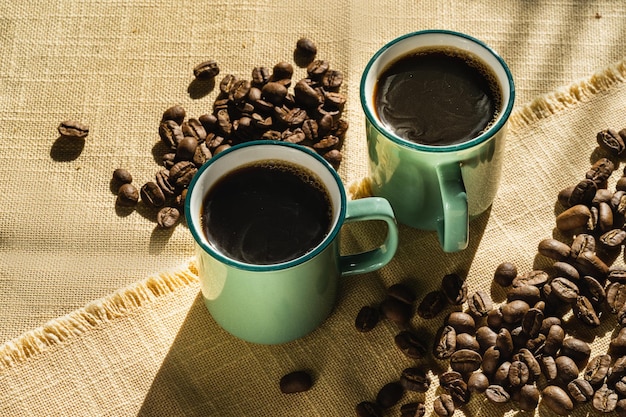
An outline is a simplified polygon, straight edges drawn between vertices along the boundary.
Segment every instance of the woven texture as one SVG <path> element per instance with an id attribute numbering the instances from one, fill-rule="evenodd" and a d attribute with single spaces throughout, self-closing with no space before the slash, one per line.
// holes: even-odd
<path id="1" fill-rule="evenodd" d="M 389 284 L 407 281 L 421 296 L 439 285 L 442 276 L 453 271 L 466 276 L 470 291 L 489 288 L 495 301 L 503 301 L 504 291 L 490 282 L 497 264 L 511 260 L 522 271 L 545 266 L 548 260 L 536 254 L 539 240 L 553 236 L 557 192 L 584 176 L 596 147 L 595 134 L 606 127 L 625 128 L 625 107 L 626 6 L 613 2 L 551 1 L 532 7 L 526 2 L 471 1 L 375 2 L 347 1 L 301 4 L 285 1 L 86 1 L 52 0 L 25 2 L 10 0 L 0 5 L 0 135 L 5 145 L 0 152 L 0 295 L 0 363 L 0 415 L 111 416 L 351 416 L 358 401 L 373 400 L 382 385 L 398 378 L 402 369 L 416 363 L 429 367 L 433 381 L 447 362 L 407 360 L 392 342 L 399 328 L 385 321 L 369 334 L 357 333 L 352 323 L 360 307 L 381 301 Z M 121 166 L 130 169 L 137 185 L 153 178 L 160 165 L 154 155 L 159 120 L 164 109 L 179 102 L 195 117 L 209 111 L 218 91 L 201 94 L 193 86 L 192 66 L 211 57 L 219 62 L 223 72 L 248 77 L 253 67 L 291 59 L 296 40 L 304 34 L 317 42 L 319 55 L 345 74 L 343 91 L 349 99 L 344 113 L 350 124 L 339 174 L 356 198 L 362 194 L 367 161 L 363 117 L 358 98 L 359 76 L 369 57 L 386 42 L 409 31 L 438 27 L 465 32 L 487 42 L 509 63 L 517 85 L 517 105 L 511 122 L 500 192 L 490 211 L 472 222 L 470 248 L 459 254 L 443 254 L 434 234 L 400 227 L 400 247 L 394 260 L 379 272 L 343 279 L 337 308 L 321 328 L 301 340 L 280 346 L 258 346 L 239 341 L 220 329 L 205 309 L 199 295 L 191 235 L 183 224 L 167 231 L 155 227 L 154 213 L 144 210 L 117 212 L 110 186 L 111 171 Z M 343 249 L 348 253 L 377 245 L 378 224 L 354 224 L 343 232 Z M 67 149 L 57 136 L 56 125 L 69 118 L 89 123 L 91 131 L 82 149 Z M 277 391 L 280 376 L 295 369 L 309 369 L 316 380 L 308 393 L 286 396 Z M 513 406 L 494 407 L 477 396 L 457 414 L 515 415 Z M 611 318 L 592 334 L 593 353 L 605 352 L 615 323 Z M 431 339 L 445 314 L 430 321 L 414 318 L 412 325 Z M 427 394 L 406 395 L 402 401 L 425 400 L 429 414 L 438 388 L 435 382 Z M 587 405 L 575 411 L 579 416 L 591 411 Z M 295 77 L 303 76 L 304 70 L 297 67 Z M 400 415 L 395 407 L 387 415 Z"/>

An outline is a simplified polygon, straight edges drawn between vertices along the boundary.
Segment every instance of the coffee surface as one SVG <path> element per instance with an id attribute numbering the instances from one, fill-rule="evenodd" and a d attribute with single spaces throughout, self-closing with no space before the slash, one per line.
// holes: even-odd
<path id="1" fill-rule="evenodd" d="M 500 88 L 495 77 L 482 61 L 470 54 L 455 49 L 441 48 L 434 49 L 430 48 L 415 51 L 391 63 L 380 76 L 374 94 L 374 99 L 377 116 L 384 125 L 401 138 L 420 144 L 441 146 L 462 143 L 478 136 L 496 119 L 500 106 L 501 97 Z"/>
<path id="2" fill-rule="evenodd" d="M 217 181 L 208 192 L 203 203 L 202 214 L 202 223 L 204 234 L 217 250 L 227 256 L 242 262 L 259 265 L 281 263 L 300 257 L 315 248 L 329 232 L 332 218 L 332 205 L 328 192 L 315 174 L 283 161 L 264 161 L 235 169 Z"/>

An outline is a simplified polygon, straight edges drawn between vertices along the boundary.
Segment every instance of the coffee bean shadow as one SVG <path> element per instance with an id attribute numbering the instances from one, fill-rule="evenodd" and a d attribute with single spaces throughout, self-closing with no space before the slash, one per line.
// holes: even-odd
<path id="1" fill-rule="evenodd" d="M 149 250 L 150 255 L 156 255 L 160 254 L 164 251 L 167 244 L 174 231 L 178 224 L 178 223 L 172 227 L 168 228 L 164 228 L 156 225 L 153 230 L 150 237 Z"/>
<path id="2" fill-rule="evenodd" d="M 65 162 L 72 161 L 78 158 L 84 149 L 85 143 L 85 139 L 79 138 L 74 138 L 63 136 L 59 136 L 52 145 L 50 151 L 50 155 L 52 159 L 58 162 Z"/>
<path id="3" fill-rule="evenodd" d="M 160 167 L 163 167 L 163 159 L 164 155 L 173 151 L 169 148 L 161 140 L 157 140 L 152 148 L 152 155 L 156 164 Z"/>
<path id="4" fill-rule="evenodd" d="M 204 97 L 211 93 L 214 90 L 216 82 L 215 83 L 215 78 L 213 78 L 206 80 L 194 78 L 187 88 L 187 91 L 191 99 L 199 99 Z"/>

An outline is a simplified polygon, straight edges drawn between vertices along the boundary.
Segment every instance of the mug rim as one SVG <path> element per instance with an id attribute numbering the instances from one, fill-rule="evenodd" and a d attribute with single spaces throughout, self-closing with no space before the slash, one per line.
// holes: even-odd
<path id="1" fill-rule="evenodd" d="M 513 77 L 511 71 L 506 63 L 495 50 L 482 41 L 472 36 L 459 32 L 442 29 L 427 29 L 408 33 L 398 37 L 388 42 L 382 47 L 371 57 L 366 66 L 361 77 L 359 96 L 360 96 L 361 105 L 369 122 L 379 131 L 384 134 L 387 138 L 400 145 L 417 150 L 429 152 L 445 152 L 458 151 L 470 148 L 486 141 L 497 134 L 507 122 L 512 111 L 515 97 L 515 87 Z M 497 120 L 489 129 L 477 136 L 471 139 L 461 143 L 448 145 L 428 145 L 416 143 L 402 138 L 383 126 L 367 104 L 367 98 L 365 95 L 365 84 L 372 67 L 381 55 L 398 43 L 406 39 L 426 34 L 439 34 L 456 37 L 463 38 L 477 44 L 483 48 L 496 59 L 504 71 L 510 88 L 508 101 L 506 106 Z"/>
<path id="2" fill-rule="evenodd" d="M 305 263 L 326 249 L 338 234 L 346 215 L 347 198 L 343 183 L 339 175 L 329 162 L 316 153 L 298 144 L 269 140 L 255 140 L 235 145 L 217 154 L 199 168 L 189 185 L 184 207 L 186 222 L 196 244 L 211 256 L 224 264 L 243 270 L 258 272 L 268 272 L 281 270 Z M 250 146 L 274 146 L 290 148 L 304 153 L 313 158 L 327 169 L 336 183 L 340 199 L 338 203 L 340 205 L 337 216 L 333 215 L 332 227 L 324 238 L 310 251 L 298 257 L 288 261 L 270 264 L 253 264 L 240 261 L 227 256 L 206 243 L 208 239 L 204 236 L 199 219 L 199 213 L 191 213 L 191 199 L 194 189 L 207 169 L 217 161 L 229 154 Z M 283 159 L 289 162 L 294 162 L 287 159 Z M 203 201 L 205 196 L 200 197 Z"/>

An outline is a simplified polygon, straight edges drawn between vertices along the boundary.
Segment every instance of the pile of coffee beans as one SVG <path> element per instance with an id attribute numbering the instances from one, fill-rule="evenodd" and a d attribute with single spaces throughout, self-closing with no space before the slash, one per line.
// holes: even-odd
<path id="1" fill-rule="evenodd" d="M 506 300 L 496 306 L 487 291 L 479 290 L 469 294 L 466 283 L 459 275 L 449 274 L 443 278 L 440 288 L 424 295 L 413 312 L 415 296 L 407 286 L 398 283 L 389 288 L 387 298 L 377 306 L 364 306 L 357 315 L 354 326 L 361 332 L 371 331 L 381 317 L 400 325 L 400 330 L 395 339 L 396 345 L 411 359 L 446 361 L 448 369 L 438 374 L 440 392 L 432 404 L 435 415 L 449 416 L 469 402 L 472 395 L 481 395 L 493 404 L 508 404 L 513 410 L 532 411 L 542 406 L 559 415 L 570 415 L 581 403 L 590 403 L 591 407 L 601 413 L 615 412 L 626 417 L 626 266 L 612 265 L 626 243 L 626 168 L 612 190 L 608 189 L 609 179 L 617 169 L 625 146 L 626 130 L 607 129 L 598 133 L 595 161 L 578 183 L 561 191 L 557 197 L 563 211 L 556 217 L 556 237 L 543 239 L 538 245 L 538 252 L 550 265 L 543 269 L 519 271 L 514 263 L 502 262 L 494 271 L 493 282 L 505 289 Z M 382 417 L 386 409 L 400 402 L 408 391 L 426 392 L 429 388 L 428 365 L 408 368 L 397 380 L 384 385 L 375 400 L 364 401 L 355 406 L 358 417 Z M 429 320 L 439 316 L 450 305 L 454 310 L 447 313 L 433 340 L 429 342 L 409 328 L 415 312 L 422 319 Z M 617 330 L 607 351 L 592 356 L 591 342 L 613 329 Z M 424 402 L 410 400 L 401 409 L 402 417 L 424 416 Z M 410 294 L 399 299 L 398 293 Z"/>
<path id="2" fill-rule="evenodd" d="M 272 67 L 260 66 L 253 67 L 250 76 L 243 77 L 232 74 L 225 74 L 219 83 L 219 92 L 210 111 L 197 117 L 189 117 L 182 106 L 176 105 L 164 110 L 158 130 L 162 147 L 162 168 L 156 173 L 154 178 L 144 183 L 139 190 L 140 199 L 135 198 L 135 186 L 114 178 L 115 183 L 119 183 L 117 205 L 131 207 L 141 201 L 149 207 L 158 210 L 157 221 L 160 226 L 165 228 L 174 226 L 183 214 L 183 207 L 188 186 L 200 167 L 218 153 L 235 145 L 254 140 L 273 140 L 293 143 L 306 147 L 319 154 L 337 170 L 342 160 L 341 152 L 349 123 L 342 116 L 347 97 L 340 92 L 343 82 L 343 73 L 331 67 L 330 62 L 316 58 L 317 48 L 310 39 L 302 38 L 296 44 L 294 55 L 300 65 L 306 65 L 306 77 L 293 81 L 294 66 L 283 60 Z M 218 63 L 213 60 L 207 60 L 194 67 L 193 74 L 199 80 L 212 80 L 221 72 Z"/>

